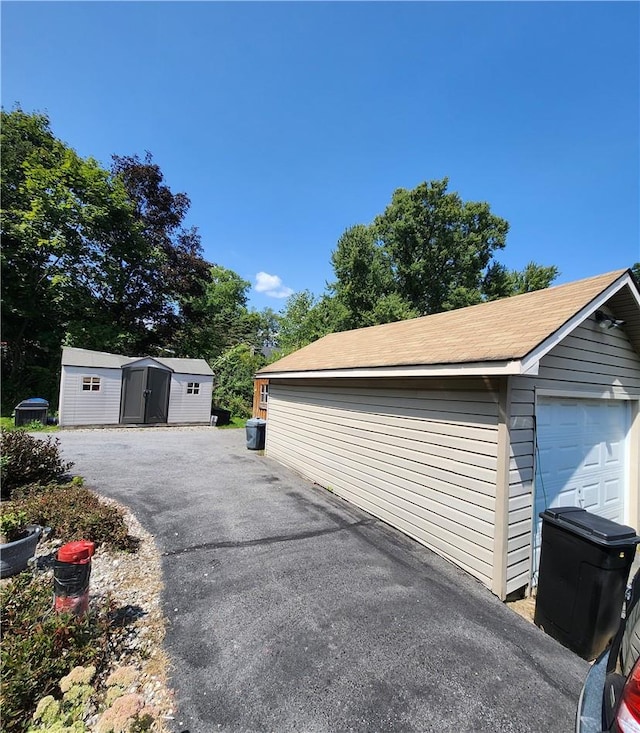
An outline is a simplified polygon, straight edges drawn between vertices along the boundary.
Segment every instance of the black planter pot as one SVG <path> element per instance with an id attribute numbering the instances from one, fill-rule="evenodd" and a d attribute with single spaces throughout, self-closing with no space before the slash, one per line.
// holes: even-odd
<path id="1" fill-rule="evenodd" d="M 26 528 L 26 536 L 22 538 L 8 543 L 0 544 L 0 578 L 9 577 L 26 569 L 29 559 L 34 556 L 37 544 L 42 534 L 43 528 L 39 525 L 28 525 Z"/>

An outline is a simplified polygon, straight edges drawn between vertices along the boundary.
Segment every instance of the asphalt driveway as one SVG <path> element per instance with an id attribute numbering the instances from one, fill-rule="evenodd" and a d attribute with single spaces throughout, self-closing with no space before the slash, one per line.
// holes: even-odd
<path id="1" fill-rule="evenodd" d="M 514 613 L 463 572 L 377 520 L 267 458 L 244 448 L 244 431 L 194 428 L 69 431 L 59 433 L 65 455 L 93 488 L 130 506 L 162 550 L 166 589 L 163 606 L 170 623 L 167 639 L 178 706 L 177 729 L 198 733 L 217 731 L 291 732 L 484 731 L 572 731 L 576 702 L 588 665 Z"/>

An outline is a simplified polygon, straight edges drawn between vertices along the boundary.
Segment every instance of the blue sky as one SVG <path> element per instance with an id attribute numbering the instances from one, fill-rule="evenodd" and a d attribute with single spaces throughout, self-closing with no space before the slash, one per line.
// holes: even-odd
<path id="1" fill-rule="evenodd" d="M 510 232 L 500 260 L 510 268 L 521 268 L 531 260 L 560 267 L 560 283 L 629 266 L 640 259 L 639 3 L 627 2 L 244 3 L 110 2 L 66 3 L 2 2 L 2 104 L 9 110 L 18 101 L 24 110 L 48 112 L 54 133 L 84 156 L 92 156 L 108 166 L 111 154 L 152 153 L 172 190 L 186 192 L 193 201 L 188 222 L 199 227 L 207 258 L 234 270 L 254 284 L 250 303 L 280 309 L 288 292 L 307 288 L 319 295 L 332 277 L 330 255 L 343 231 L 352 224 L 369 222 L 386 207 L 395 189 L 446 176 L 465 200 L 489 201 L 493 212 L 509 220 Z M 254 289 L 259 271 L 273 277 L 261 279 L 273 295 Z"/>

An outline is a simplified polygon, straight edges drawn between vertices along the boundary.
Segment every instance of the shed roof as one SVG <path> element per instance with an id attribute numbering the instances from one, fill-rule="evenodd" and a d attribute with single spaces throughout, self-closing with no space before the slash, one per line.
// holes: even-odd
<path id="1" fill-rule="evenodd" d="M 260 370 L 259 376 L 291 375 L 310 376 L 338 371 L 352 373 L 356 370 L 380 370 L 417 373 L 415 367 L 442 367 L 439 373 L 463 373 L 468 365 L 478 365 L 477 373 L 521 373 L 537 367 L 537 360 L 578 324 L 615 295 L 625 311 L 626 329 L 637 349 L 640 345 L 640 295 L 629 270 L 618 271 L 534 292 L 433 315 L 387 324 L 330 334 Z"/>
<path id="2" fill-rule="evenodd" d="M 114 368 L 118 369 L 145 358 L 150 358 L 177 373 L 200 375 L 213 375 L 213 371 L 204 359 L 173 358 L 155 357 L 133 357 L 72 347 L 64 347 L 62 354 L 62 365 L 95 368 Z"/>

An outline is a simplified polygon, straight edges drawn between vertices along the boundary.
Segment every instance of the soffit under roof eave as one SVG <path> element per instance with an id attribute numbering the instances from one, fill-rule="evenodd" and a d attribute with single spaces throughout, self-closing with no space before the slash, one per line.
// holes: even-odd
<path id="1" fill-rule="evenodd" d="M 407 365 L 388 367 L 360 367 L 344 369 L 325 369 L 301 371 L 259 372 L 255 375 L 257 379 L 279 379 L 350 378 L 416 377 L 479 376 L 493 376 L 526 374 L 537 374 L 537 364 L 528 366 L 526 373 L 520 360 L 511 360 L 496 362 L 482 362 L 458 364 L 426 365 Z"/>
<path id="2" fill-rule="evenodd" d="M 628 286 L 633 297 L 640 306 L 640 299 L 628 272 L 622 275 L 608 287 L 581 309 L 569 320 L 526 355 L 522 359 L 523 373 L 530 374 L 529 368 L 535 368 L 537 373 L 537 366 L 542 358 L 592 315 L 597 310 L 604 306 L 607 301 L 626 286 Z"/>

